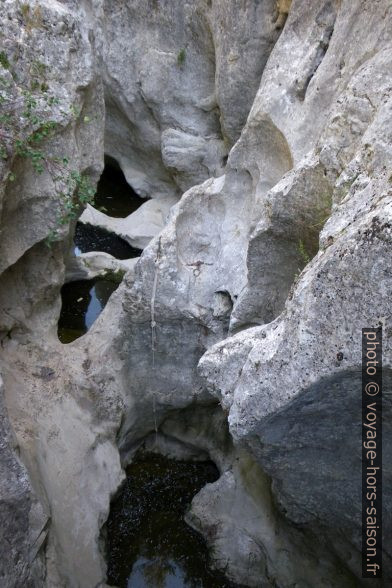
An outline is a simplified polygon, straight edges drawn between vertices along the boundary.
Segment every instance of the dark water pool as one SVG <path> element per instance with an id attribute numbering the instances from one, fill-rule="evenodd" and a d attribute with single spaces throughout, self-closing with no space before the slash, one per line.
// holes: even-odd
<path id="1" fill-rule="evenodd" d="M 105 157 L 105 167 L 98 184 L 93 206 L 112 217 L 124 218 L 136 210 L 145 200 L 139 197 L 129 185 L 126 180 L 124 175 L 118 164 L 112 158 Z"/>
<path id="2" fill-rule="evenodd" d="M 219 475 L 216 466 L 211 462 L 188 462 L 172 460 L 155 454 L 139 455 L 127 470 L 127 479 L 122 491 L 112 504 L 107 526 L 108 584 L 122 588 L 235 588 L 222 574 L 210 569 L 208 565 L 208 549 L 202 537 L 184 522 L 184 515 L 188 508 L 193 497 L 206 483 L 216 481 Z"/>
<path id="3" fill-rule="evenodd" d="M 131 246 L 125 240 L 106 230 L 89 224 L 77 223 L 74 236 L 75 250 L 76 255 L 83 253 L 94 251 L 98 251 L 108 253 L 118 259 L 128 259 L 137 257 L 141 255 L 142 251 Z"/>
<path id="4" fill-rule="evenodd" d="M 63 343 L 69 343 L 86 333 L 102 311 L 106 304 L 111 294 L 115 291 L 120 282 L 99 278 L 92 280 L 82 280 L 68 283 L 64 285 L 61 291 L 62 307 L 58 325 L 58 334 L 59 340 Z"/>

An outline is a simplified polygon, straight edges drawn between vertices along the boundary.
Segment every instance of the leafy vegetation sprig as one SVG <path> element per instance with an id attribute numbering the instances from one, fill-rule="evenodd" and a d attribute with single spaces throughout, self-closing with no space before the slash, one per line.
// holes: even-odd
<path id="1" fill-rule="evenodd" d="M 55 107 L 60 105 L 59 98 L 50 95 L 47 82 L 39 77 L 45 73 L 45 66 L 35 61 L 30 69 L 31 79 L 30 88 L 22 87 L 17 83 L 16 76 L 10 71 L 11 65 L 5 53 L 0 51 L 0 65 L 12 75 L 0 76 L 0 160 L 12 162 L 15 156 L 30 161 L 34 171 L 38 174 L 47 172 L 53 183 L 55 193 L 58 197 L 59 207 L 55 228 L 51 230 L 47 241 L 50 243 L 58 237 L 59 229 L 78 216 L 81 208 L 94 199 L 95 191 L 88 178 L 71 167 L 68 157 L 57 157 L 48 153 L 47 141 L 54 136 L 61 126 L 61 121 L 54 120 Z M 72 104 L 68 112 L 60 108 L 56 109 L 58 119 L 60 114 L 66 120 L 70 115 L 77 120 L 81 112 Z M 16 180 L 14 173 L 8 172 L 8 181 Z M 88 122 L 88 117 L 84 117 L 84 122 Z"/>

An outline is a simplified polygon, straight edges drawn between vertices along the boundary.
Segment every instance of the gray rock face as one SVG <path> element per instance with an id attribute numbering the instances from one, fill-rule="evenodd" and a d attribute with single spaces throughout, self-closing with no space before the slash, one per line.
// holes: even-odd
<path id="1" fill-rule="evenodd" d="M 262 72 L 271 50 L 279 35 L 283 22 L 275 0 L 236 2 L 227 10 L 226 2 L 199 0 L 195 2 L 175 0 L 168 2 L 130 0 L 120 6 L 108 1 L 104 3 L 105 37 L 104 74 L 107 108 L 107 123 L 105 141 L 105 151 L 120 163 L 128 181 L 141 196 L 159 197 L 165 195 L 177 195 L 212 176 L 222 175 L 227 150 L 239 136 L 255 96 Z"/>
<path id="2" fill-rule="evenodd" d="M 324 536 L 337 555 L 344 553 L 344 562 L 359 581 L 361 540 L 360 495 L 361 466 L 360 405 L 361 328 L 384 324 L 385 344 L 385 412 L 389 420 L 391 386 L 390 371 L 392 359 L 389 322 L 392 309 L 390 297 L 391 275 L 386 262 L 391 250 L 391 191 L 388 170 L 391 160 L 390 138 L 392 129 L 386 117 L 391 105 L 391 91 L 387 71 L 391 53 L 390 39 L 355 69 L 350 63 L 351 53 L 341 57 L 351 76 L 350 82 L 335 89 L 337 96 L 312 154 L 317 160 L 304 158 L 261 199 L 261 218 L 251 236 L 248 252 L 248 283 L 234 308 L 231 320 L 232 327 L 275 320 L 263 326 L 245 330 L 210 349 L 201 360 L 200 369 L 212 393 L 218 396 L 224 408 L 229 411 L 230 431 L 237 441 L 246 441 L 265 471 L 271 476 L 273 493 L 284 514 L 297 525 L 304 526 L 317 537 Z M 332 214 L 320 234 L 320 250 L 293 285 L 283 312 L 279 316 L 279 307 L 288 291 L 290 273 L 301 272 L 299 240 L 310 238 L 319 212 L 324 207 L 324 198 L 332 202 Z M 322 92 L 323 71 L 328 81 L 332 66 L 323 61 L 308 89 L 309 99 L 307 116 L 311 116 L 312 99 Z M 355 7 L 351 4 L 340 9 L 331 41 L 331 59 L 336 57 L 347 14 Z M 391 544 L 385 532 L 385 578 L 391 578 Z M 291 135 L 289 122 L 284 131 L 295 156 L 299 128 Z M 391 498 L 387 490 L 384 496 L 386 529 L 390 524 Z M 384 449 L 388 456 L 391 450 L 391 432 L 386 424 Z M 263 104 L 263 82 L 249 119 Z M 283 43 L 293 21 L 290 17 L 278 45 Z M 380 19 L 375 39 L 384 36 L 384 23 Z M 385 458 L 385 480 L 392 474 Z M 356 35 L 366 30 L 357 20 Z M 380 80 L 379 92 L 373 93 L 375 79 Z M 305 116 L 301 127 L 306 130 L 308 122 Z M 275 50 L 269 63 L 274 64 Z"/>
<path id="3" fill-rule="evenodd" d="M 272 489 L 279 505 L 288 518 L 296 524 L 305 525 L 309 533 L 319 536 L 321 531 L 329 548 L 335 553 L 337 559 L 357 577 L 361 577 L 361 531 L 362 527 L 361 512 L 361 407 L 358 401 L 358 392 L 361 388 L 361 372 L 345 371 L 330 378 L 322 379 L 302 393 L 301 397 L 290 403 L 287 408 L 275 414 L 256 427 L 256 434 L 249 437 L 249 442 L 263 468 L 273 479 Z M 388 465 L 383 472 L 383 501 L 386 506 L 383 519 L 385 552 L 383 557 L 384 573 L 384 582 L 388 582 L 391 575 L 391 558 L 389 532 L 391 521 L 391 497 L 390 488 L 391 472 Z M 384 385 L 386 393 L 384 408 L 387 420 L 383 430 L 384 438 L 390 440 L 391 432 L 389 421 L 391 409 L 391 369 L 384 371 Z M 388 441 L 383 448 L 384 463 L 390 464 L 391 446 Z"/>
<path id="4" fill-rule="evenodd" d="M 15 110 L 17 116 L 22 116 L 23 111 L 29 108 L 27 101 L 23 99 L 22 92 L 31 92 L 31 100 L 37 104 L 32 107 L 30 134 L 48 121 L 57 123 L 59 131 L 45 142 L 45 152 L 60 158 L 67 157 L 71 167 L 77 171 L 86 172 L 95 180 L 102 167 L 101 158 L 92 153 L 90 146 L 93 141 L 102 149 L 100 139 L 96 132 L 102 123 L 103 109 L 102 92 L 90 92 L 92 84 L 99 85 L 94 72 L 95 56 L 93 48 L 89 41 L 87 28 L 76 28 L 77 14 L 63 4 L 39 2 L 33 7 L 24 10 L 15 2 L 8 0 L 1 5 L 3 26 L 2 33 L 4 39 L 3 50 L 9 64 L 2 68 L 2 97 L 6 96 L 5 115 Z M 8 229 L 1 232 L 0 251 L 0 272 L 18 261 L 27 251 L 47 237 L 49 230 L 56 228 L 56 216 L 61 213 L 60 199 L 48 165 L 40 174 L 33 171 L 31 157 L 17 157 L 15 147 L 8 152 L 8 158 L 3 161 L 1 195 L 2 226 Z M 9 132 L 23 136 L 23 129 L 14 128 Z M 86 116 L 91 123 L 83 123 Z M 10 143 L 16 142 L 14 136 Z"/>
<path id="5" fill-rule="evenodd" d="M 229 414 L 230 431 L 237 443 L 245 442 L 272 480 L 273 493 L 281 511 L 305 533 L 308 552 L 319 561 L 326 543 L 325 556 L 339 570 L 339 548 L 345 552 L 343 585 L 359 581 L 359 521 L 356 506 L 342 514 L 358 482 L 358 461 L 349 457 L 336 461 L 333 456 L 349 435 L 352 449 L 358 436 L 358 419 L 354 404 L 355 374 L 360 367 L 360 330 L 365 323 L 373 325 L 391 315 L 390 276 L 385 263 L 390 251 L 390 126 L 387 115 L 390 107 L 390 13 L 386 4 L 373 5 L 294 2 L 284 29 L 265 67 L 261 84 L 242 134 L 230 153 L 224 176 L 188 190 L 174 210 L 167 226 L 142 255 L 134 279 L 117 294 L 126 302 L 118 317 L 114 346 L 124 350 L 124 369 L 128 365 L 127 415 L 122 430 L 124 449 L 142 435 L 144 427 L 159 425 L 168 404 L 178 407 L 195 398 L 206 399 L 203 381 Z M 303 411 L 304 440 L 303 459 L 286 439 L 280 413 L 291 423 L 296 410 Z M 309 468 L 321 443 L 306 412 L 308 394 L 316 422 L 338 422 L 325 440 L 326 452 L 320 456 L 320 471 Z M 338 419 L 336 400 L 349 379 L 353 409 L 341 423 Z M 332 518 L 317 504 L 330 476 L 335 480 L 328 508 L 335 509 Z M 318 576 L 294 566 L 292 580 L 312 586 Z M 263 574 L 284 587 L 290 581 L 269 562 Z M 212 542 L 221 563 L 234 538 L 228 531 L 225 541 Z M 277 561 L 263 535 L 249 532 L 267 554 Z M 204 347 L 209 349 L 200 362 L 201 380 L 195 377 L 194 363 Z M 331 587 L 339 582 L 329 567 L 322 579 Z M 227 329 L 242 329 L 252 324 L 263 325 L 227 338 Z M 331 538 L 335 520 L 345 521 L 338 539 Z M 237 580 L 248 581 L 238 566 L 228 564 Z M 336 387 L 336 395 L 322 402 L 330 384 Z M 227 300 L 225 313 L 216 312 L 222 296 Z M 135 416 L 141 405 L 146 418 L 141 425 Z M 305 481 L 298 487 L 294 473 L 298 469 Z M 293 539 L 289 561 L 296 561 L 294 545 L 300 541 Z M 385 349 L 386 365 L 390 366 L 390 341 Z M 367 35 L 369 18 L 373 27 L 371 40 Z M 338 489 L 342 494 L 342 501 L 332 499 Z M 282 450 L 272 442 L 278 434 Z M 307 513 L 307 500 L 311 501 L 313 512 Z M 343 364 L 337 360 L 337 353 L 343 352 Z M 205 506 L 206 520 L 212 514 Z M 319 240 L 318 234 L 329 216 Z M 386 575 L 390 573 L 386 557 Z M 211 348 L 216 339 L 223 340 Z"/>
<path id="6" fill-rule="evenodd" d="M 91 587 L 102 583 L 105 575 L 105 564 L 99 546 L 100 530 L 108 514 L 110 497 L 121 481 L 122 475 L 114 439 L 119 417 L 119 401 L 112 401 L 104 410 L 104 395 L 97 401 L 88 400 L 90 388 L 83 379 L 85 355 L 66 354 L 57 338 L 57 325 L 60 303 L 59 293 L 64 280 L 66 258 L 70 247 L 70 222 L 59 228 L 58 217 L 62 201 L 46 166 L 41 174 L 33 170 L 30 157 L 19 157 L 11 148 L 7 159 L 1 159 L 0 203 L 1 216 L 0 245 L 0 312 L 1 370 L 4 381 L 4 398 L 6 413 L 1 401 L 0 415 L 1 472 L 0 493 L 1 544 L 0 585 L 5 588 L 27 586 L 37 588 Z M 103 87 L 96 69 L 98 58 L 94 29 L 97 23 L 87 17 L 88 7 L 76 2 L 48 2 L 22 3 L 7 1 L 1 3 L 2 41 L 2 96 L 12 108 L 27 107 L 21 90 L 30 91 L 38 106 L 31 106 L 38 122 L 32 121 L 31 133 L 51 119 L 59 123 L 54 133 L 38 147 L 49 156 L 68 157 L 70 169 L 95 181 L 103 167 L 103 130 L 104 116 Z M 58 228 L 58 240 L 49 247 L 45 242 L 53 228 Z M 103 426 L 99 425 L 98 412 L 107 410 Z M 12 146 L 17 138 L 15 126 L 7 144 Z M 15 443 L 11 434 L 6 414 L 15 434 Z M 20 450 L 20 462 L 15 452 L 16 442 Z"/>
<path id="7" fill-rule="evenodd" d="M 15 456 L 6 419 L 1 421 L 3 443 L 0 463 L 7 475 L 0 491 L 17 512 L 13 520 L 3 509 L 5 535 L 12 541 L 1 569 L 6 587 L 16 582 L 12 558 L 25 585 L 50 588 L 88 588 L 105 585 L 105 567 L 100 535 L 112 497 L 122 480 L 121 460 L 126 463 L 143 439 L 159 438 L 175 452 L 188 447 L 212 456 L 220 466 L 222 477 L 196 496 L 188 520 L 207 535 L 214 563 L 237 581 L 250 586 L 360 586 L 359 561 L 359 372 L 361 327 L 383 323 L 385 336 L 385 530 L 391 525 L 390 461 L 391 277 L 389 266 L 392 222 L 391 169 L 391 9 L 389 1 L 304 1 L 190 2 L 37 2 L 25 15 L 13 0 L 1 5 L 6 52 L 22 80 L 36 58 L 51 72 L 47 82 L 67 113 L 53 109 L 60 125 L 46 147 L 56 155 L 67 154 L 77 170 L 98 179 L 105 152 L 118 161 L 130 184 L 142 197 L 155 197 L 128 220 L 100 220 L 144 249 L 88 334 L 68 346 L 60 345 L 55 332 L 72 230 L 66 223 L 52 249 L 43 243 L 56 221 L 58 200 L 47 172 L 36 175 L 26 159 L 1 160 L 0 305 L 1 369 L 5 384 L 5 403 L 24 465 Z M 97 273 L 114 264 L 113 260 L 95 254 L 72 271 Z M 385 582 L 391 577 L 391 547 L 385 535 Z M 3 67 L 11 94 L 18 91 L 9 69 Z M 218 429 L 226 415 L 232 440 Z M 46 515 L 50 511 L 47 540 L 44 546 Z M 71 103 L 80 111 L 79 117 L 68 113 Z M 215 419 L 217 401 L 223 410 Z"/>
<path id="8" fill-rule="evenodd" d="M 231 146 L 237 141 L 245 124 L 249 112 L 258 89 L 262 73 L 271 52 L 285 23 L 291 0 L 284 2 L 277 2 L 269 0 L 262 2 L 247 1 L 243 2 L 237 0 L 231 4 L 229 9 L 225 0 L 219 0 L 211 3 L 211 12 L 209 19 L 214 41 L 215 53 L 215 80 L 217 101 L 219 106 L 222 132 L 226 142 Z"/>
<path id="9" fill-rule="evenodd" d="M 3 402 L 3 384 L 0 377 L 0 547 L 2 556 L 0 563 L 0 585 L 15 588 L 20 586 L 33 587 L 42 585 L 45 573 L 43 546 L 46 538 L 48 517 L 45 513 L 32 488 L 27 471 L 18 459 L 15 443 L 8 420 L 8 416 Z"/>

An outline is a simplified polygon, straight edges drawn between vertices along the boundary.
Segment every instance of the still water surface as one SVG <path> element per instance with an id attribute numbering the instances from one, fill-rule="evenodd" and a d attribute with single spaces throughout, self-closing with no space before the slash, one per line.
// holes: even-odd
<path id="1" fill-rule="evenodd" d="M 122 588 L 235 588 L 221 573 L 210 569 L 207 546 L 202 536 L 185 523 L 184 516 L 195 494 L 206 484 L 218 480 L 218 470 L 212 462 L 193 462 L 177 461 L 153 454 L 145 454 L 139 456 L 127 470 L 126 482 L 120 494 L 112 504 L 107 526 L 108 584 Z"/>

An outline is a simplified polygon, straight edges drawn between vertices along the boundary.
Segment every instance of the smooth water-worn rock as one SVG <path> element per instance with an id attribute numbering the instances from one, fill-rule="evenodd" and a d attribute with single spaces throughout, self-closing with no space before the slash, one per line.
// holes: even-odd
<path id="1" fill-rule="evenodd" d="M 245 441 L 273 481 L 273 492 L 282 512 L 297 525 L 307 525 L 306 511 L 307 496 L 302 487 L 296 491 L 288 473 L 284 497 L 278 475 L 280 452 L 267 459 L 263 449 L 269 425 L 262 420 L 282 410 L 298 396 L 306 398 L 306 390 L 320 382 L 320 395 L 326 378 L 360 369 L 360 328 L 391 316 L 387 261 L 390 250 L 390 124 L 386 118 L 390 108 L 390 13 L 386 4 L 328 3 L 294 2 L 283 31 L 268 60 L 254 104 L 240 138 L 231 151 L 224 176 L 190 189 L 172 212 L 168 225 L 145 251 L 135 275 L 118 293 L 126 303 L 119 315 L 115 345 L 127 350 L 124 368 L 137 377 L 128 389 L 127 415 L 122 432 L 128 444 L 143 432 L 134 414 L 138 406 L 155 405 L 155 418 L 159 423 L 167 403 L 186 404 L 186 398 L 206 398 L 203 383 L 193 372 L 197 357 L 217 339 L 223 339 L 202 358 L 200 375 L 206 380 L 208 392 L 218 397 L 228 415 L 232 435 L 239 441 Z M 326 541 L 330 545 L 329 562 L 360 579 L 358 547 L 360 541 L 358 511 L 344 515 L 345 504 L 358 480 L 359 464 L 354 460 L 341 460 L 334 466 L 345 481 L 339 487 L 344 497 L 341 502 L 330 497 L 336 516 L 344 520 L 345 529 L 335 543 L 331 537 L 332 521 L 318 509 L 313 515 L 319 526 L 308 526 L 308 549 L 317 560 Z M 310 494 L 313 484 L 324 488 L 330 468 L 320 460 L 320 480 L 314 479 L 310 465 L 302 469 Z M 333 428 L 328 443 L 330 455 L 338 442 L 343 444 L 347 434 L 355 440 L 355 407 L 351 416 L 353 430 L 340 427 L 338 438 Z M 291 574 L 299 581 L 314 583 L 318 572 L 298 569 Z M 227 339 L 227 330 L 268 323 Z M 298 456 L 292 451 L 283 471 L 296 471 Z M 267 574 L 286 585 L 280 570 L 269 564 Z M 322 404 L 319 409 L 332 420 L 337 407 Z M 314 431 L 310 428 L 309 465 L 313 454 Z M 338 546 L 350 555 L 339 564 Z M 324 576 L 333 585 L 337 578 L 328 570 Z M 295 562 L 295 540 L 287 559 Z M 149 344 L 140 350 L 141 330 Z M 233 534 L 228 534 L 226 547 L 229 551 Z M 145 362 L 140 370 L 136 364 L 136 357 Z M 386 362 L 390 361 L 390 348 L 385 349 Z M 228 302 L 220 312 L 222 295 Z M 150 412 L 150 427 L 154 426 L 154 412 Z M 368 35 L 369 18 L 372 23 L 372 36 Z M 332 211 L 319 240 L 318 234 Z M 179 371 L 178 356 L 184 357 Z M 341 351 L 343 364 L 336 358 Z M 314 255 L 312 263 L 300 274 Z"/>
<path id="2" fill-rule="evenodd" d="M 104 1 L 105 36 L 104 63 L 104 77 L 107 107 L 107 123 L 105 139 L 105 151 L 119 163 L 127 179 L 138 194 L 154 198 L 166 195 L 176 195 L 208 178 L 222 173 L 229 148 L 239 136 L 255 96 L 263 69 L 273 46 L 280 34 L 286 8 L 278 9 L 275 0 L 234 2 L 227 11 L 226 2 L 199 0 L 195 2 L 175 0 L 164 3 L 154 0 L 144 3 L 137 0 L 129 0 L 120 6 Z"/>
<path id="3" fill-rule="evenodd" d="M 20 557 L 18 571 L 32 554 L 36 563 L 24 574 L 34 588 L 90 588 L 105 585 L 103 530 L 111 499 L 123 480 L 121 464 L 127 464 L 143 442 L 174 454 L 215 459 L 222 476 L 194 498 L 189 522 L 205 534 L 216 567 L 224 568 L 230 579 L 249 586 L 360 586 L 359 412 L 360 328 L 383 323 L 385 340 L 384 529 L 390 528 L 391 7 L 387 0 L 37 2 L 28 10 L 12 0 L 1 3 L 5 53 L 20 81 L 14 79 L 3 57 L 1 72 L 13 97 L 35 61 L 58 103 L 49 114 L 60 123 L 44 148 L 58 157 L 68 157 L 77 172 L 99 180 L 105 153 L 117 161 L 135 192 L 150 199 L 125 220 L 87 209 L 97 222 L 144 250 L 138 262 L 129 264 L 98 254 L 85 254 L 77 262 L 70 255 L 74 223 L 65 223 L 50 248 L 45 241 L 58 222 L 59 197 L 47 172 L 36 174 L 27 158 L 1 160 L 0 283 L 1 367 L 6 411 L 20 449 L 20 462 L 5 435 L 6 466 L 19 476 L 10 487 L 12 502 L 21 490 L 20 517 L 4 518 L 14 536 L 2 572 L 10 587 L 15 576 L 10 558 Z M 130 269 L 87 334 L 65 347 L 57 340 L 61 290 L 65 279 L 93 277 L 106 270 Z M 389 582 L 392 550 L 387 532 L 384 538 L 384 582 Z M 40 534 L 50 511 L 46 540 L 35 552 L 29 542 L 38 528 Z M 29 517 L 29 499 L 41 504 L 43 527 Z"/>
<path id="4" fill-rule="evenodd" d="M 126 241 L 135 248 L 144 249 L 155 236 L 159 234 L 165 225 L 171 208 L 177 201 L 177 199 L 169 196 L 164 198 L 152 199 L 145 202 L 134 212 L 125 218 L 119 218 L 111 217 L 90 205 L 87 206 L 80 218 L 80 222 L 102 228 L 117 235 Z"/>
<path id="5" fill-rule="evenodd" d="M 92 279 L 96 277 L 103 276 L 108 273 L 112 273 L 117 274 L 120 279 L 125 272 L 133 270 L 138 260 L 138 257 L 126 260 L 119 260 L 107 253 L 99 252 L 87 252 L 77 256 L 73 256 L 68 261 L 65 281 L 70 282 L 83 279 Z"/>
<path id="6" fill-rule="evenodd" d="M 122 479 L 118 454 L 114 442 L 121 404 L 117 399 L 104 408 L 106 393 L 93 402 L 90 393 L 94 387 L 83 377 L 88 365 L 84 352 L 69 351 L 66 355 L 56 335 L 60 304 L 60 290 L 64 280 L 65 264 L 73 231 L 68 222 L 59 227 L 58 220 L 62 200 L 46 167 L 42 173 L 34 172 L 29 158 L 16 157 L 11 148 L 17 135 L 9 138 L 9 157 L 1 160 L 0 205 L 1 211 L 0 252 L 0 312 L 1 370 L 4 381 L 4 399 L 10 424 L 15 434 L 13 442 L 2 407 L 1 447 L 4 457 L 1 488 L 1 585 L 7 588 L 24 586 L 56 588 L 97 585 L 104 580 L 105 564 L 98 546 L 100 529 L 108 514 L 110 497 Z M 68 158 L 71 171 L 88 176 L 93 183 L 98 179 L 103 167 L 103 132 L 104 114 L 103 87 L 97 68 L 99 56 L 97 49 L 98 12 L 91 19 L 87 6 L 74 2 L 48 2 L 20 3 L 8 0 L 1 3 L 2 41 L 1 77 L 8 81 L 2 94 L 12 111 L 14 96 L 24 90 L 38 94 L 34 115 L 42 124 L 54 119 L 59 123 L 52 136 L 36 148 L 50 157 Z M 57 239 L 49 247 L 46 241 L 52 230 L 58 230 Z M 15 453 L 15 446 L 19 446 L 19 459 Z"/>

